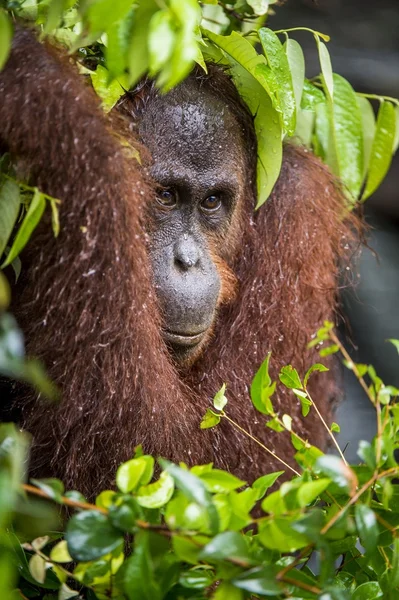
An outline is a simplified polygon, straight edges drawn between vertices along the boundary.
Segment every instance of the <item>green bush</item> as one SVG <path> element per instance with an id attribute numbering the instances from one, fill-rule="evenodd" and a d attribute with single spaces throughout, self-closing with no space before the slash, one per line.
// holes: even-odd
<path id="1" fill-rule="evenodd" d="M 261 597 L 332 600 L 397 599 L 399 592 L 399 497 L 395 481 L 399 473 L 399 466 L 394 453 L 399 444 L 399 407 L 395 402 L 399 390 L 382 382 L 371 366 L 353 363 L 333 331 L 331 323 L 325 323 L 310 344 L 324 343 L 322 354 L 341 351 L 346 366 L 353 371 L 376 409 L 378 433 L 372 442 L 360 441 L 358 452 L 361 465 L 349 465 L 332 434 L 340 428 L 334 423 L 329 427 L 319 415 L 339 454 L 326 454 L 297 435 L 289 415 L 276 414 L 273 407 L 274 384 L 268 373 L 268 356 L 253 380 L 251 390 L 252 403 L 267 419 L 265 425 L 290 437 L 295 450 L 296 467 L 282 461 L 282 471 L 264 474 L 250 485 L 227 472 L 213 468 L 212 464 L 189 467 L 157 459 L 163 472 L 153 481 L 155 460 L 138 447 L 133 458 L 120 466 L 116 474 L 116 491 L 104 490 L 91 505 L 76 491 L 65 491 L 61 481 L 54 479 L 32 480 L 30 484 L 22 483 L 28 443 L 26 435 L 17 431 L 12 424 L 0 427 L 0 597 L 5 600 L 17 598 L 59 598 L 176 600 L 185 599 L 241 600 Z M 279 379 L 301 402 L 304 416 L 313 410 L 319 413 L 316 402 L 309 395 L 307 384 L 312 372 L 328 370 L 321 364 L 314 364 L 302 379 L 292 366 L 281 368 Z M 240 428 L 228 415 L 228 392 L 223 385 L 204 417 L 200 427 L 214 427 L 224 418 Z M 59 529 L 56 505 L 68 507 L 72 513 L 63 534 Z M 399 341 L 392 341 L 399 349 Z"/>

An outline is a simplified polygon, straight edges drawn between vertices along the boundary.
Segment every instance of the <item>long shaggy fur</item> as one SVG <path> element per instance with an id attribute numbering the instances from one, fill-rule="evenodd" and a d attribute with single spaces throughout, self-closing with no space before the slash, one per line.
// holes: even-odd
<path id="1" fill-rule="evenodd" d="M 132 456 L 135 445 L 142 443 L 146 452 L 191 464 L 211 461 L 248 480 L 281 467 L 262 450 L 225 421 L 214 430 L 200 431 L 199 423 L 215 392 L 227 381 L 228 414 L 286 460 L 292 460 L 293 451 L 288 434 L 275 435 L 251 406 L 247 389 L 254 374 L 269 350 L 273 350 L 272 371 L 275 378 L 280 366 L 291 363 L 302 373 L 318 358 L 316 350 L 306 352 L 306 344 L 324 319 L 335 319 L 338 265 L 352 238 L 352 223 L 344 222 L 344 199 L 328 170 L 308 152 L 291 146 L 285 148 L 281 177 L 268 203 L 254 215 L 252 192 L 241 217 L 239 250 L 226 262 L 239 281 L 229 294 L 235 301 L 221 306 L 215 335 L 201 359 L 187 371 L 178 372 L 160 336 L 160 317 L 152 287 L 142 223 L 145 209 L 153 194 L 135 160 L 126 156 L 114 131 L 124 131 L 124 126 L 103 116 L 93 91 L 86 87 L 74 69 L 51 50 L 36 42 L 31 34 L 19 31 L 6 69 L 0 73 L 0 144 L 8 148 L 30 174 L 31 181 L 47 193 L 61 199 L 61 234 L 54 240 L 48 222 L 43 222 L 23 258 L 23 271 L 12 307 L 26 336 L 28 354 L 39 356 L 62 391 L 62 402 L 52 406 L 29 391 L 23 398 L 23 424 L 33 435 L 31 471 L 36 476 L 59 476 L 70 486 L 90 496 L 112 484 L 118 464 Z M 296 398 L 279 385 L 274 402 L 277 408 L 294 416 L 294 428 L 313 443 L 324 444 L 324 432 L 313 414 L 302 420 Z M 332 374 L 314 375 L 312 391 L 326 417 L 336 392 Z"/>

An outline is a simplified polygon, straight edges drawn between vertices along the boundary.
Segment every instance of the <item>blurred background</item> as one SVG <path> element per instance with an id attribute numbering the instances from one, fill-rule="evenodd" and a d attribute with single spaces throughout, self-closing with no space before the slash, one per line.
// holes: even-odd
<path id="1" fill-rule="evenodd" d="M 357 270 L 360 276 L 355 288 L 342 291 L 342 312 L 345 323 L 342 327 L 342 338 L 354 361 L 373 364 L 384 383 L 399 387 L 399 356 L 394 347 L 386 342 L 386 338 L 399 338 L 399 153 L 394 159 L 388 176 L 375 195 L 367 201 L 364 208 L 366 220 L 371 229 L 368 235 L 369 248 L 363 248 Z M 281 6 L 273 5 L 275 15 L 267 22 L 272 29 L 283 29 L 299 26 L 306 26 L 331 36 L 328 48 L 331 55 L 333 70 L 348 79 L 356 91 L 399 97 L 399 0 L 286 0 Z M 337 411 L 336 420 L 342 428 L 338 438 L 342 448 L 348 444 L 345 454 L 350 461 L 359 461 L 356 452 L 358 439 L 370 439 L 375 433 L 375 410 L 349 370 L 344 368 L 344 400 Z M 313 77 L 320 72 L 317 53 L 312 35 L 306 32 L 296 32 L 291 35 L 300 42 L 305 52 L 307 77 Z"/>

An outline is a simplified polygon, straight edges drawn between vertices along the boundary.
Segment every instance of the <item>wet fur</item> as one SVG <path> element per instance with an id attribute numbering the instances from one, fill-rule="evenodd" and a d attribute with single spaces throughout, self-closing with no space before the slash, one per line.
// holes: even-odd
<path id="1" fill-rule="evenodd" d="M 227 381 L 228 414 L 288 461 L 294 453 L 288 435 L 275 433 L 264 427 L 264 419 L 252 409 L 247 390 L 253 375 L 269 350 L 273 350 L 272 373 L 275 378 L 280 367 L 291 362 L 301 373 L 319 358 L 316 350 L 306 351 L 306 344 L 324 319 L 336 319 L 338 265 L 353 237 L 353 221 L 343 221 L 345 201 L 329 171 L 313 155 L 295 146 L 286 146 L 281 175 L 270 200 L 254 214 L 253 181 L 239 220 L 240 241 L 230 256 L 222 257 L 238 282 L 227 286 L 226 300 L 236 287 L 234 302 L 220 305 L 216 331 L 202 357 L 187 371 L 177 370 L 160 336 L 160 317 L 151 283 L 143 223 L 146 208 L 154 196 L 135 160 L 127 157 L 113 132 L 125 132 L 125 125 L 102 114 L 95 95 L 66 60 L 36 42 L 29 33 L 19 31 L 9 63 L 0 75 L 0 143 L 28 167 L 31 181 L 60 200 L 61 235 L 55 240 L 47 219 L 41 225 L 23 257 L 23 270 L 11 306 L 26 336 L 28 354 L 39 356 L 64 393 L 60 405 L 50 405 L 28 390 L 22 395 L 22 423 L 33 435 L 31 471 L 34 476 L 60 476 L 69 488 L 79 489 L 89 497 L 112 484 L 118 464 L 132 457 L 135 445 L 142 443 L 146 452 L 191 464 L 212 461 L 249 481 L 281 466 L 225 421 L 214 430 L 200 431 L 199 423 L 215 392 Z M 325 434 L 313 412 L 304 421 L 295 396 L 279 385 L 274 402 L 279 411 L 293 415 L 295 429 L 314 443 L 324 445 Z M 332 373 L 313 376 L 312 391 L 327 419 L 337 391 Z M 217 83 L 222 89 L 226 82 L 222 73 Z M 235 111 L 237 99 L 230 99 Z"/>

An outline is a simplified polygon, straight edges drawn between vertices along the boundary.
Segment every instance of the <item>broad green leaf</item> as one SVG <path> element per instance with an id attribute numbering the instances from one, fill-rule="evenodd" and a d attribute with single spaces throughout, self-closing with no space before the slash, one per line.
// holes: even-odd
<path id="1" fill-rule="evenodd" d="M 288 388 L 292 389 L 293 388 L 303 389 L 303 385 L 295 368 L 289 365 L 282 368 L 279 374 L 279 378 L 282 383 Z"/>
<path id="2" fill-rule="evenodd" d="M 258 145 L 258 162 L 257 173 L 258 195 L 257 209 L 261 206 L 269 196 L 279 175 L 282 162 L 282 134 L 279 116 L 272 103 L 269 93 L 269 89 L 261 71 L 256 70 L 258 66 L 267 66 L 264 57 L 259 55 L 250 43 L 236 32 L 226 37 L 215 34 L 207 30 L 205 33 L 208 38 L 225 52 L 228 58 L 233 79 L 241 96 L 254 116 L 254 121 Z"/>
<path id="3" fill-rule="evenodd" d="M 326 475 L 340 488 L 344 489 L 348 494 L 352 494 L 356 489 L 358 481 L 355 473 L 349 466 L 344 463 L 342 459 L 337 456 L 329 455 L 323 455 L 317 459 L 316 466 L 317 472 L 321 472 Z"/>
<path id="4" fill-rule="evenodd" d="M 125 496 L 121 502 L 109 506 L 109 517 L 112 525 L 124 533 L 135 533 L 137 528 L 137 521 L 143 518 L 143 512 L 136 498 L 131 496 Z"/>
<path id="5" fill-rule="evenodd" d="M 303 88 L 301 102 L 300 106 L 303 110 L 308 111 L 314 111 L 316 106 L 321 103 L 326 103 L 326 98 L 322 90 L 311 83 L 309 80 L 305 79 L 303 84 Z"/>
<path id="6" fill-rule="evenodd" d="M 374 554 L 377 550 L 377 543 L 379 532 L 376 516 L 373 510 L 364 504 L 357 504 L 355 507 L 355 520 L 361 543 L 369 554 Z"/>
<path id="7" fill-rule="evenodd" d="M 199 48 L 198 33 L 202 15 L 200 7 L 196 0 L 185 0 L 182 4 L 181 0 L 169 0 L 169 7 L 177 29 L 174 47 L 172 54 L 169 61 L 165 65 L 157 79 L 157 85 L 165 92 L 169 90 L 179 83 L 187 76 L 194 65 L 194 62 L 201 59 L 201 53 Z"/>
<path id="8" fill-rule="evenodd" d="M 159 508 L 165 505 L 172 497 L 174 490 L 174 480 L 167 472 L 163 472 L 158 481 L 148 485 L 140 487 L 135 497 L 139 505 L 140 505 L 146 508 Z"/>
<path id="9" fill-rule="evenodd" d="M 123 493 L 127 493 L 135 489 L 139 484 L 144 485 L 148 484 L 151 480 L 154 468 L 154 457 L 147 455 L 132 459 L 124 463 L 118 468 L 116 475 L 116 482 L 118 487 Z"/>
<path id="10" fill-rule="evenodd" d="M 69 553 L 66 540 L 62 540 L 53 547 L 50 553 L 50 557 L 52 561 L 60 563 L 65 563 L 72 562 L 72 559 Z"/>
<path id="11" fill-rule="evenodd" d="M 301 103 L 304 85 L 305 75 L 305 61 L 302 49 L 299 43 L 295 39 L 288 38 L 284 45 L 284 47 L 287 57 L 292 79 L 292 83 L 294 92 L 297 116 L 297 122 L 298 120 L 298 112 L 301 106 Z"/>
<path id="12" fill-rule="evenodd" d="M 227 399 L 225 396 L 226 386 L 225 382 L 220 389 L 216 394 L 214 397 L 213 402 L 214 407 L 218 410 L 221 411 L 223 410 L 227 403 Z"/>
<path id="13" fill-rule="evenodd" d="M 351 600 L 376 600 L 384 597 L 380 586 L 378 582 L 374 581 L 369 581 L 371 582 L 366 582 L 357 587 L 351 596 Z"/>
<path id="14" fill-rule="evenodd" d="M 295 131 L 296 114 L 296 108 L 294 91 L 292 78 L 287 55 L 277 35 L 271 30 L 267 28 L 260 28 L 258 33 L 263 49 L 269 65 L 274 73 L 277 85 L 277 94 L 282 114 L 285 132 L 290 136 Z"/>
<path id="15" fill-rule="evenodd" d="M 267 14 L 268 10 L 270 4 L 274 4 L 277 0 L 248 0 L 248 4 L 253 10 L 255 15 L 261 16 Z"/>
<path id="16" fill-rule="evenodd" d="M 45 561 L 42 557 L 35 553 L 29 560 L 29 570 L 32 576 L 38 583 L 43 584 L 45 580 L 46 576 L 46 565 Z"/>
<path id="17" fill-rule="evenodd" d="M 0 271 L 0 312 L 2 312 L 8 308 L 10 301 L 11 297 L 10 286 L 9 286 L 7 278 Z"/>
<path id="18" fill-rule="evenodd" d="M 357 453 L 360 458 L 373 472 L 376 467 L 376 456 L 375 449 L 368 441 L 360 440 L 359 445 Z"/>
<path id="19" fill-rule="evenodd" d="M 20 190 L 19 185 L 15 182 L 4 178 L 0 178 L 0 257 L 2 256 L 12 233 L 20 210 Z"/>
<path id="20" fill-rule="evenodd" d="M 399 146 L 399 105 L 396 105 L 395 108 L 396 123 L 395 136 L 393 146 L 393 153 L 397 153 L 396 152 Z"/>
<path id="21" fill-rule="evenodd" d="M 325 44 L 320 39 L 318 35 L 315 35 L 316 42 L 318 49 L 320 63 L 322 76 L 322 79 L 326 93 L 332 103 L 334 92 L 334 84 L 332 68 L 330 56 L 327 48 Z"/>
<path id="22" fill-rule="evenodd" d="M 203 473 L 199 476 L 201 480 L 205 483 L 207 490 L 213 493 L 227 493 L 238 488 L 242 487 L 246 482 L 241 480 L 232 474 L 222 470 L 217 469 L 213 469 Z"/>
<path id="23" fill-rule="evenodd" d="M 212 531 L 216 532 L 218 528 L 218 524 L 219 520 L 217 511 L 212 501 L 212 498 L 210 494 L 207 490 L 204 483 L 197 477 L 191 473 L 172 463 L 163 459 L 159 459 L 162 468 L 168 472 L 173 478 L 177 488 L 181 490 L 186 497 L 191 501 L 196 502 L 207 510 Z"/>
<path id="24" fill-rule="evenodd" d="M 47 478 L 43 479 L 31 479 L 32 484 L 47 494 L 47 496 L 57 502 L 62 503 L 62 498 L 64 491 L 64 484 L 59 479 L 53 478 Z"/>
<path id="25" fill-rule="evenodd" d="M 158 6 L 155 0 L 146 0 L 148 1 L 139 3 L 135 11 L 132 28 L 130 34 L 130 44 L 127 57 L 129 69 L 129 87 L 133 87 L 146 72 L 149 68 L 148 33 L 151 20 L 154 14 L 158 10 Z"/>
<path id="26" fill-rule="evenodd" d="M 357 102 L 361 113 L 363 133 L 363 178 L 365 177 L 369 166 L 373 140 L 374 138 L 376 125 L 374 111 L 372 105 L 366 98 L 357 95 Z"/>
<path id="27" fill-rule="evenodd" d="M 311 147 L 311 144 L 314 130 L 315 120 L 315 112 L 306 110 L 299 109 L 297 111 L 297 118 L 296 129 L 294 133 L 294 138 L 298 138 L 303 146 Z"/>
<path id="28" fill-rule="evenodd" d="M 172 546 L 174 551 L 176 555 L 181 561 L 195 565 L 199 564 L 198 563 L 198 556 L 201 550 L 201 546 L 199 546 L 195 538 L 194 539 L 183 537 L 176 535 L 172 535 Z"/>
<path id="29" fill-rule="evenodd" d="M 340 433 L 340 426 L 335 422 L 334 421 L 331 425 L 330 430 L 332 432 Z"/>
<path id="30" fill-rule="evenodd" d="M 395 537 L 393 541 L 393 551 L 391 563 L 392 567 L 391 572 L 389 575 L 389 579 L 388 586 L 389 584 L 389 589 L 393 589 L 399 587 L 399 538 Z"/>
<path id="31" fill-rule="evenodd" d="M 275 417 L 266 422 L 266 426 L 274 431 L 279 432 L 281 432 L 285 430 L 285 428 L 281 425 L 279 420 L 278 417 Z"/>
<path id="32" fill-rule="evenodd" d="M 223 532 L 214 537 L 201 551 L 199 555 L 199 560 L 211 561 L 229 559 L 238 560 L 248 564 L 252 563 L 250 556 L 248 546 L 246 539 L 241 533 L 235 532 Z"/>
<path id="33" fill-rule="evenodd" d="M 68 550 L 73 559 L 77 561 L 90 561 L 98 559 L 123 544 L 123 534 L 111 524 L 107 516 L 97 511 L 92 510 L 82 512 L 73 516 L 67 525 L 65 537 L 68 546 Z"/>
<path id="34" fill-rule="evenodd" d="M 192 570 L 186 571 L 181 574 L 179 578 L 179 584 L 188 589 L 203 589 L 210 586 L 213 582 L 213 578 L 210 572 L 204 569 L 202 570 L 196 569 L 198 570 Z"/>
<path id="35" fill-rule="evenodd" d="M 330 346 L 323 348 L 319 351 L 320 357 L 324 357 L 337 353 L 339 350 L 339 346 L 335 344 L 330 345 Z"/>
<path id="36" fill-rule="evenodd" d="M 8 253 L 7 257 L 2 266 L 3 267 L 8 265 L 18 256 L 29 240 L 34 230 L 38 224 L 41 218 L 45 208 L 45 199 L 42 193 L 36 188 L 27 212 L 19 228 L 9 253 Z"/>
<path id="37" fill-rule="evenodd" d="M 7 14 L 4 10 L 0 8 L 0 71 L 6 63 L 11 49 L 11 43 L 13 34 L 13 30 L 10 19 Z"/>
<path id="38" fill-rule="evenodd" d="M 390 338 L 390 339 L 386 340 L 393 344 L 398 352 L 399 354 L 399 340 L 397 339 Z"/>
<path id="39" fill-rule="evenodd" d="M 333 122 L 334 140 L 339 172 L 337 173 L 352 195 L 356 199 L 359 194 L 363 179 L 364 166 L 363 127 L 361 114 L 356 95 L 350 84 L 341 76 L 334 74 L 333 77 L 334 88 L 333 111 Z"/>
<path id="40" fill-rule="evenodd" d="M 118 581 L 121 581 L 126 597 L 130 600 L 161 600 L 162 595 L 159 582 L 155 580 L 154 570 L 151 556 L 149 546 L 148 532 L 143 532 L 136 536 L 133 553 L 125 562 L 118 573 Z"/>
<path id="41" fill-rule="evenodd" d="M 394 105 L 389 102 L 383 101 L 380 106 L 378 113 L 375 133 L 371 151 L 370 161 L 366 184 L 361 200 L 364 201 L 375 192 L 384 178 L 389 168 L 391 162 L 396 129 L 396 118 Z"/>
<path id="42" fill-rule="evenodd" d="M 46 21 L 44 27 L 44 32 L 46 35 L 50 34 L 59 26 L 64 10 L 67 8 L 68 0 L 53 0 L 48 4 L 48 9 Z"/>
<path id="43" fill-rule="evenodd" d="M 200 423 L 200 428 L 202 429 L 206 429 L 214 427 L 219 424 L 221 419 L 220 415 L 216 414 L 210 409 L 208 408 L 205 414 Z"/>
<path id="44" fill-rule="evenodd" d="M 297 495 L 297 499 L 300 506 L 304 507 L 313 502 L 331 483 L 331 479 L 327 478 L 322 478 L 309 482 L 304 483 L 298 488 Z"/>
<path id="45" fill-rule="evenodd" d="M 261 596 L 271 596 L 276 597 L 282 594 L 284 585 L 277 582 L 276 577 L 278 571 L 278 567 L 273 565 L 265 565 L 263 566 L 248 570 L 231 580 L 231 583 L 236 587 L 252 594 L 257 594 Z"/>
<path id="46" fill-rule="evenodd" d="M 176 39 L 175 28 L 171 11 L 166 8 L 157 12 L 152 16 L 149 27 L 148 38 L 149 62 L 149 67 L 150 73 L 155 74 L 164 66 L 171 57 Z"/>
<path id="47" fill-rule="evenodd" d="M 266 358 L 255 375 L 251 384 L 250 393 L 251 401 L 256 409 L 263 414 L 274 415 L 274 409 L 270 398 L 274 393 L 276 386 L 272 381 L 269 374 L 269 364 L 271 355 L 270 351 Z"/>
<path id="48" fill-rule="evenodd" d="M 295 519 L 294 517 L 277 516 L 272 520 L 267 520 L 259 525 L 259 540 L 264 547 L 281 552 L 294 552 L 308 545 L 310 540 L 309 538 L 296 531 L 292 528 L 292 524 Z"/>
<path id="49" fill-rule="evenodd" d="M 110 80 L 124 75 L 127 64 L 127 57 L 130 41 L 130 31 L 132 26 L 134 10 L 130 10 L 126 17 L 107 28 L 107 44 L 105 50 L 106 66 L 109 71 L 108 79 Z"/>
<path id="50" fill-rule="evenodd" d="M 89 25 L 91 33 L 101 33 L 108 30 L 115 23 L 124 19 L 130 10 L 132 5 L 132 0 L 97 0 L 89 4 L 88 3 L 85 13 L 85 19 Z"/>
<path id="51" fill-rule="evenodd" d="M 308 381 L 311 375 L 315 372 L 325 372 L 330 370 L 324 365 L 320 363 L 314 363 L 308 370 L 305 375 L 303 383 L 303 384 L 306 389 Z"/>
<path id="52" fill-rule="evenodd" d="M 90 77 L 94 88 L 96 92 L 101 99 L 103 108 L 105 112 L 109 112 L 124 93 L 125 91 L 117 79 L 109 83 L 109 71 L 101 65 L 98 65 L 96 70 L 90 72 Z"/>
<path id="53" fill-rule="evenodd" d="M 212 600 L 244 600 L 244 596 L 242 591 L 227 581 L 223 581 L 217 588 L 213 596 L 212 595 Z"/>
<path id="54" fill-rule="evenodd" d="M 255 480 L 251 487 L 255 490 L 257 495 L 256 499 L 259 500 L 264 496 L 266 492 L 285 471 L 279 471 L 262 476 Z"/>

